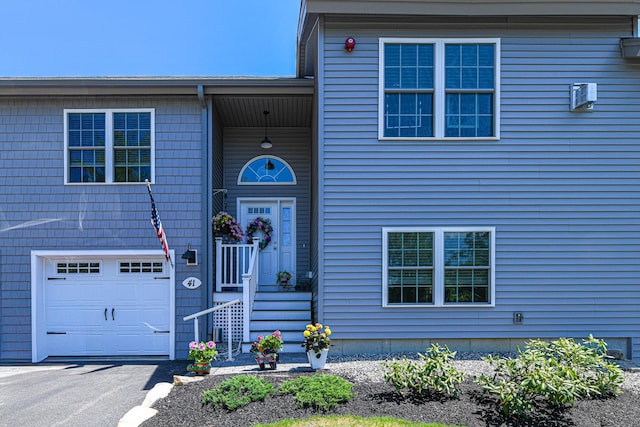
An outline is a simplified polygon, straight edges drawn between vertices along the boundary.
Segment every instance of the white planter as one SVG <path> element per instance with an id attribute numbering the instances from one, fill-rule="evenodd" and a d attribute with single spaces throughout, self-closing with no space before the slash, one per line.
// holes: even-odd
<path id="1" fill-rule="evenodd" d="M 315 370 L 318 369 L 324 369 L 325 367 L 327 357 L 329 349 L 325 349 L 320 351 L 320 355 L 319 359 L 314 351 L 307 351 L 307 355 L 311 368 Z"/>

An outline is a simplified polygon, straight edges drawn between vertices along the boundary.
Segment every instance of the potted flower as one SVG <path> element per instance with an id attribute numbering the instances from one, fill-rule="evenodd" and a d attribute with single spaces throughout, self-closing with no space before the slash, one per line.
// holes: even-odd
<path id="1" fill-rule="evenodd" d="M 214 341 L 200 342 L 192 341 L 189 345 L 189 352 L 188 359 L 193 359 L 194 363 L 187 366 L 188 371 L 201 375 L 210 372 L 211 366 L 211 361 L 215 359 L 218 353 L 215 342 Z"/>
<path id="2" fill-rule="evenodd" d="M 242 228 L 233 216 L 223 211 L 221 211 L 212 218 L 212 229 L 214 237 L 221 237 L 229 241 L 238 242 L 242 241 L 244 234 Z"/>
<path id="3" fill-rule="evenodd" d="M 265 369 L 265 363 L 268 363 L 271 369 L 276 369 L 278 358 L 279 360 L 278 351 L 283 350 L 283 342 L 281 332 L 278 330 L 267 336 L 259 335 L 256 341 L 252 343 L 250 351 L 254 356 L 261 370 Z"/>
<path id="4" fill-rule="evenodd" d="M 291 273 L 287 271 L 281 271 L 276 274 L 277 282 L 279 284 L 283 286 L 287 286 L 289 285 L 289 281 L 292 277 Z"/>
<path id="5" fill-rule="evenodd" d="M 304 338 L 304 342 L 301 346 L 305 347 L 310 365 L 312 369 L 323 369 L 325 365 L 331 341 L 329 337 L 332 332 L 329 326 L 324 326 L 319 323 L 307 325 L 305 331 L 303 332 Z"/>

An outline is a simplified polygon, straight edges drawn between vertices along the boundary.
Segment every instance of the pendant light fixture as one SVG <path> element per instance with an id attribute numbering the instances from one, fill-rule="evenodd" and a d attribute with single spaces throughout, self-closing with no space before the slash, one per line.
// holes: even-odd
<path id="1" fill-rule="evenodd" d="M 272 148 L 273 145 L 270 140 L 269 140 L 267 131 L 268 129 L 268 119 L 269 111 L 265 110 L 263 113 L 265 117 L 265 136 L 260 145 L 261 149 L 268 149 Z"/>

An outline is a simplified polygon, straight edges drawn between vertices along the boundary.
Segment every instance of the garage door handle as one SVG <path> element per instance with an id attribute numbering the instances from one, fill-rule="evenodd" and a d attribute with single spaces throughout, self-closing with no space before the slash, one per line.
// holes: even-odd
<path id="1" fill-rule="evenodd" d="M 112 313 L 112 320 L 115 321 L 114 312 L 115 312 L 115 308 L 112 308 L 111 315 Z"/>
<path id="2" fill-rule="evenodd" d="M 156 330 L 155 329 L 154 334 L 168 334 L 171 332 L 167 330 Z"/>
<path id="3" fill-rule="evenodd" d="M 104 313 L 105 321 L 109 320 L 107 318 L 107 313 L 108 309 L 106 308 L 105 307 Z"/>

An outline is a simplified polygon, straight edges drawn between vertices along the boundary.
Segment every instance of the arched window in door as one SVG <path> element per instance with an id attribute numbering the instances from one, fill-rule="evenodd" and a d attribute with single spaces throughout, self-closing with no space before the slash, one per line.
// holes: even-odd
<path id="1" fill-rule="evenodd" d="M 273 156 L 266 155 L 256 157 L 247 162 L 242 169 L 239 175 L 238 181 L 238 185 L 292 185 L 296 184 L 296 176 L 289 164 L 280 158 Z"/>

